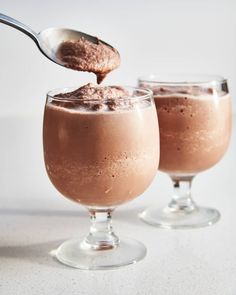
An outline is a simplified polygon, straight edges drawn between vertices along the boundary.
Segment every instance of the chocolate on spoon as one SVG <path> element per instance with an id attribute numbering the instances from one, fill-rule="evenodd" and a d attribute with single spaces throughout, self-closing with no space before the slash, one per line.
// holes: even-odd
<path id="1" fill-rule="evenodd" d="M 27 35 L 34 41 L 41 52 L 52 61 L 62 66 L 70 68 L 75 70 L 92 72 L 96 74 L 98 83 L 102 81 L 108 73 L 120 65 L 120 57 L 118 51 L 110 45 L 96 37 L 78 31 L 65 28 L 49 28 L 37 33 L 27 26 L 12 18 L 3 14 L 0 14 L 0 22 L 19 30 Z"/>

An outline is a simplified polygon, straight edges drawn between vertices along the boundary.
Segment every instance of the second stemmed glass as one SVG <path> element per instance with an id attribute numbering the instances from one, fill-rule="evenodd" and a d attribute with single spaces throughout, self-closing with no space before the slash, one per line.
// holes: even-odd
<path id="1" fill-rule="evenodd" d="M 111 110 L 103 110 L 98 107 L 102 104 L 106 107 L 114 105 L 114 100 L 104 97 L 104 99 L 84 101 L 81 108 L 81 100 L 58 96 L 59 93 L 68 93 L 75 89 L 59 89 L 48 93 L 45 107 L 43 133 L 44 149 L 44 156 L 47 173 L 52 183 L 62 195 L 85 206 L 89 211 L 91 222 L 90 232 L 87 237 L 66 241 L 57 249 L 56 254 L 57 259 L 67 265 L 82 269 L 105 269 L 114 268 L 137 262 L 145 256 L 146 248 L 142 243 L 128 238 L 120 240 L 113 231 L 111 220 L 112 213 L 117 206 L 130 200 L 143 193 L 155 176 L 159 161 L 159 133 L 157 117 L 151 91 L 128 87 L 124 87 L 128 97 L 121 99 L 117 109 Z M 89 111 L 85 109 L 87 102 L 90 107 Z"/>
<path id="2" fill-rule="evenodd" d="M 214 223 L 219 219 L 220 214 L 217 210 L 198 206 L 193 200 L 191 196 L 191 184 L 194 177 L 200 172 L 210 168 L 214 165 L 223 157 L 229 144 L 231 133 L 231 101 L 228 90 L 227 80 L 219 76 L 197 75 L 184 75 L 161 77 L 153 75 L 139 78 L 139 86 L 152 89 L 158 115 L 160 131 L 160 164 L 159 169 L 167 174 L 171 177 L 174 189 L 174 193 L 171 201 L 166 208 L 152 207 L 147 209 L 140 215 L 143 220 L 148 223 L 159 227 L 170 228 L 190 228 L 206 226 Z"/>

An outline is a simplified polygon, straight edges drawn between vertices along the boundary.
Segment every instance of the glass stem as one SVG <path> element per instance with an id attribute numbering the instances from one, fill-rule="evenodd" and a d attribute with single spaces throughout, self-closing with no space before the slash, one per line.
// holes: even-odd
<path id="1" fill-rule="evenodd" d="M 82 247 L 83 246 L 84 246 L 89 249 L 96 250 L 106 250 L 111 249 L 119 245 L 119 238 L 114 234 L 112 224 L 112 211 L 114 211 L 110 209 L 108 210 L 104 209 L 104 210 L 89 209 L 89 211 L 91 223 L 89 235 L 84 239 Z"/>
<path id="2" fill-rule="evenodd" d="M 191 186 L 194 176 L 183 177 L 179 177 L 171 176 L 172 181 L 173 183 L 174 193 L 171 201 L 168 206 L 172 211 L 187 211 L 191 212 L 197 208 L 191 196 Z"/>

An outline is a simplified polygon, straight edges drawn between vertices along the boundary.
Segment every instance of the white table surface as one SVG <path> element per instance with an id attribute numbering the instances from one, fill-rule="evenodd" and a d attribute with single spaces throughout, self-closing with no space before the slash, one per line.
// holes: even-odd
<path id="1" fill-rule="evenodd" d="M 153 203 L 166 204 L 171 193 L 171 184 L 169 179 L 166 175 L 159 173 L 150 187 L 144 195 L 126 205 L 121 206 L 114 214 L 114 226 L 117 234 L 136 238 L 144 242 L 148 250 L 146 258 L 137 264 L 110 271 L 83 271 L 67 267 L 54 260 L 49 253 L 64 240 L 72 237 L 85 235 L 88 231 L 89 221 L 86 211 L 80 206 L 60 196 L 50 183 L 45 173 L 42 153 L 41 132 L 42 118 L 26 117 L 0 117 L 0 132 L 1 136 L 0 155 L 1 174 L 0 181 L 1 194 L 0 205 L 0 295 L 69 294 L 99 294 L 182 295 L 188 294 L 195 295 L 223 295 L 236 294 L 236 178 L 235 174 L 236 158 L 236 133 L 234 129 L 231 145 L 224 159 L 214 168 L 201 174 L 194 180 L 193 187 L 194 198 L 197 203 L 215 207 L 219 209 L 222 215 L 221 220 L 212 227 L 190 230 L 170 230 L 160 229 L 146 225 L 137 218 L 137 213 L 147 206 Z"/>

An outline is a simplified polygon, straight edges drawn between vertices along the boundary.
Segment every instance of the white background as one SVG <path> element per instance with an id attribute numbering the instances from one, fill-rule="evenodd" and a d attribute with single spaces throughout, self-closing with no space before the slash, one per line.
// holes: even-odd
<path id="1" fill-rule="evenodd" d="M 76 0 L 52 0 L 48 1 L 36 0 L 0 0 L 0 11 L 20 20 L 31 27 L 37 32 L 49 27 L 67 27 L 83 31 L 97 36 L 113 45 L 119 50 L 122 60 L 122 65 L 105 80 L 105 84 L 125 84 L 134 85 L 138 76 L 150 73 L 176 73 L 181 72 L 219 74 L 229 78 L 229 85 L 233 98 L 236 94 L 236 0 L 150 0 L 146 1 L 110 0 L 90 0 L 86 1 Z M 42 114 L 46 91 L 64 86 L 81 85 L 90 81 L 95 82 L 94 74 L 80 73 L 60 67 L 46 59 L 28 37 L 10 27 L 0 24 L 0 68 L 1 104 L 0 113 L 7 114 L 11 113 L 24 114 Z"/>

